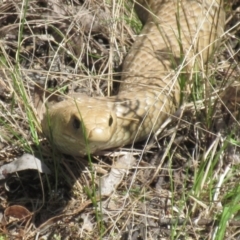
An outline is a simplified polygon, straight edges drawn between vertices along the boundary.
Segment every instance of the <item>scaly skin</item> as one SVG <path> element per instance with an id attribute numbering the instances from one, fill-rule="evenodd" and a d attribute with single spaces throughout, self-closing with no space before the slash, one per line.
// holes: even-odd
<path id="1" fill-rule="evenodd" d="M 179 69 L 184 69 L 187 73 L 193 67 L 206 62 L 216 45 L 218 39 L 223 33 L 225 17 L 223 10 L 217 0 L 184 0 L 180 1 L 172 0 L 154 0 L 150 1 L 138 0 L 144 7 L 135 6 L 141 20 L 145 24 L 141 33 L 137 38 L 126 58 L 123 66 L 122 81 L 118 95 L 110 98 L 93 98 L 83 97 L 79 99 L 69 99 L 58 103 L 48 110 L 43 119 L 42 124 L 43 131 L 47 137 L 52 139 L 57 148 L 64 153 L 77 156 L 84 155 L 88 152 L 96 153 L 102 150 L 121 146 L 145 139 L 152 133 L 156 132 L 168 116 L 175 112 L 179 104 L 180 94 L 180 88 L 178 83 Z"/>

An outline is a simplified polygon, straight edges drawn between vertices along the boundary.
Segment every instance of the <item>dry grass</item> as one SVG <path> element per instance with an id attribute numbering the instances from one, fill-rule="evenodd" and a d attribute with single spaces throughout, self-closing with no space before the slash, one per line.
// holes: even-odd
<path id="1" fill-rule="evenodd" d="M 135 144 L 134 152 L 138 162 L 124 178 L 113 194 L 99 202 L 97 195 L 99 178 L 110 171 L 114 157 L 95 156 L 77 159 L 62 155 L 47 142 L 41 134 L 40 121 L 46 100 L 55 102 L 58 96 L 75 92 L 92 96 L 105 96 L 115 92 L 120 76 L 122 62 L 135 37 L 142 27 L 135 14 L 130 3 L 118 1 L 85 1 L 85 5 L 62 1 L 58 4 L 53 0 L 50 6 L 47 1 L 36 1 L 27 2 L 17 1 L 0 2 L 0 50 L 1 54 L 0 63 L 0 157 L 2 165 L 25 152 L 32 153 L 46 163 L 52 171 L 51 175 L 41 175 L 35 171 L 22 171 L 6 180 L 7 189 L 3 184 L 0 188 L 1 198 L 0 209 L 2 213 L 9 205 L 20 205 L 25 207 L 34 215 L 28 223 L 12 219 L 5 222 L 1 220 L 0 239 L 44 239 L 83 239 L 239 239 L 240 235 L 239 207 L 240 189 L 238 180 L 239 176 L 239 113 L 238 109 L 239 53 L 239 6 L 237 2 L 225 6 L 227 13 L 226 32 L 220 49 L 207 65 L 204 78 L 198 74 L 193 75 L 193 83 L 188 99 L 176 119 L 145 147 L 142 143 Z M 200 83 L 207 83 L 207 89 Z M 123 148 L 127 152 L 133 149 Z"/>

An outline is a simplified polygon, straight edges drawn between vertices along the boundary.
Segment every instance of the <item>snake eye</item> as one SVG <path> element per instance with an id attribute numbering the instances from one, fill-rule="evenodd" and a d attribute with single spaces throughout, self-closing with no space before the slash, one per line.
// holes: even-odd
<path id="1" fill-rule="evenodd" d="M 73 117 L 72 124 L 72 125 L 74 129 L 79 129 L 81 125 L 81 121 L 76 117 Z"/>
<path id="2" fill-rule="evenodd" d="M 110 114 L 109 123 L 108 122 L 109 126 L 111 126 L 113 122 L 113 118 Z"/>

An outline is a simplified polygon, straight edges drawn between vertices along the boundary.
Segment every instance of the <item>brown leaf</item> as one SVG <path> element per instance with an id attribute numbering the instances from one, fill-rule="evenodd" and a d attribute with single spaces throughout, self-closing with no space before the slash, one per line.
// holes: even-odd
<path id="1" fill-rule="evenodd" d="M 5 209 L 4 214 L 5 219 L 7 220 L 7 223 L 17 220 L 18 221 L 23 221 L 23 223 L 25 223 L 32 218 L 32 214 L 29 210 L 22 206 L 18 205 L 14 205 Z"/>

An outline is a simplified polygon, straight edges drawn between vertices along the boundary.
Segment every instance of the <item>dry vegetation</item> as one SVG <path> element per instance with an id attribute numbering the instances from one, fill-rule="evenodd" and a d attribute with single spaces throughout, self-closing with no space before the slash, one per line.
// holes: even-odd
<path id="1" fill-rule="evenodd" d="M 236 0 L 225 4 L 227 15 L 226 32 L 219 50 L 209 61 L 203 73 L 194 75 L 195 81 L 176 120 L 171 122 L 158 136 L 150 141 L 147 146 L 142 143 L 135 144 L 133 148 L 115 149 L 115 157 L 97 156 L 78 158 L 62 155 L 50 145 L 41 133 L 40 120 L 45 109 L 45 101 L 52 105 L 67 94 L 76 93 L 92 96 L 101 96 L 115 93 L 120 76 L 122 62 L 136 35 L 141 29 L 141 24 L 134 13 L 131 1 L 77 0 L 64 1 L 48 0 L 23 1 L 0 0 L 0 153 L 1 166 L 26 153 L 30 153 L 43 161 L 51 170 L 51 175 L 41 174 L 34 170 L 27 170 L 6 176 L 0 186 L 0 239 L 149 239 L 240 239 L 239 201 L 240 203 L 239 168 L 239 103 L 238 85 L 240 72 L 238 64 L 240 58 L 239 51 L 240 28 L 239 23 L 240 5 Z M 100 178 L 109 172 L 112 164 L 122 151 L 135 153 L 134 164 L 111 195 L 107 197 L 99 197 L 97 192 L 99 188 Z M 9 209 L 14 205 L 13 214 Z"/>

